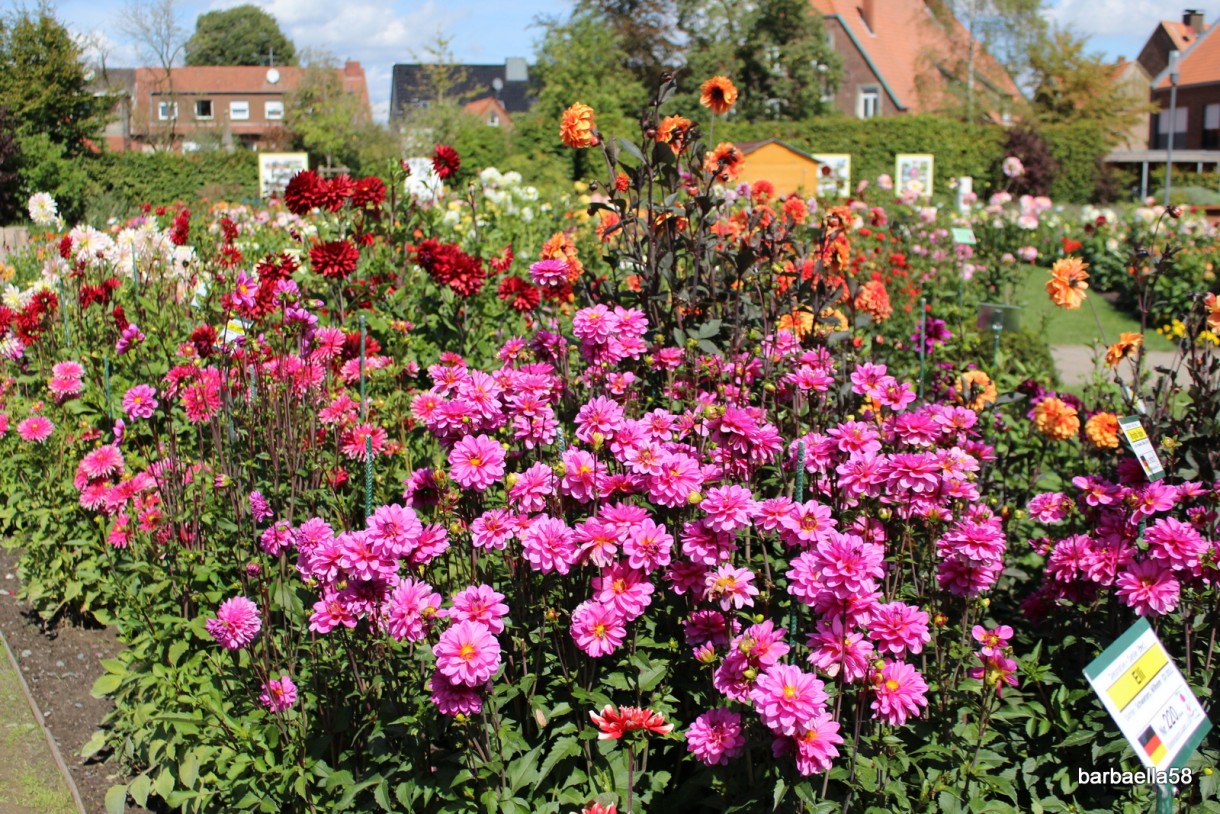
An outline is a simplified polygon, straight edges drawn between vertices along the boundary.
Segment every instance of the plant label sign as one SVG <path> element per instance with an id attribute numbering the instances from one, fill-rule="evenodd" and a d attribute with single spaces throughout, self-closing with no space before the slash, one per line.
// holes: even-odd
<path id="1" fill-rule="evenodd" d="M 1182 768 L 1211 728 L 1211 724 L 1195 695 L 1146 620 L 1141 618 L 1115 642 L 1084 669 L 1086 677 L 1123 734 L 1146 767 L 1159 771 L 1174 768 Z"/>
<path id="2" fill-rule="evenodd" d="M 1163 478 L 1165 473 L 1150 439 L 1142 426 L 1139 416 L 1127 416 L 1119 419 L 1119 425 L 1129 445 L 1142 467 L 1148 480 L 1153 481 Z"/>
<path id="3" fill-rule="evenodd" d="M 957 244 L 968 245 L 975 245 L 977 242 L 973 229 L 969 227 L 960 228 L 955 227 L 951 229 L 954 242 Z"/>

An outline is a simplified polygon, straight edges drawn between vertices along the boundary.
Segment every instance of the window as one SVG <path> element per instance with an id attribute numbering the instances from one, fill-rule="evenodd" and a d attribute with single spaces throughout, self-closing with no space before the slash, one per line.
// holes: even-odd
<path id="1" fill-rule="evenodd" d="M 284 105 L 282 101 L 267 101 L 265 104 L 265 118 L 268 120 L 282 120 L 284 117 Z"/>
<path id="2" fill-rule="evenodd" d="M 857 114 L 858 118 L 864 119 L 876 117 L 880 115 L 880 91 L 878 87 L 874 86 L 866 86 L 860 88 L 858 92 L 857 107 Z"/>
<path id="3" fill-rule="evenodd" d="M 1202 144 L 1203 149 L 1217 149 L 1220 145 L 1220 104 L 1209 104 L 1204 107 L 1204 124 Z"/>
<path id="4" fill-rule="evenodd" d="M 213 119 L 213 107 L 211 99 L 201 99 L 195 101 L 194 105 L 195 109 L 195 118 L 202 120 Z"/>
<path id="5" fill-rule="evenodd" d="M 249 102 L 245 101 L 232 101 L 230 104 L 229 114 L 231 120 L 248 120 L 250 116 Z"/>
<path id="6" fill-rule="evenodd" d="M 494 112 L 491 112 L 487 120 L 488 126 L 499 127 L 500 121 L 498 114 Z"/>
<path id="7" fill-rule="evenodd" d="M 1188 110 L 1184 107 L 1179 107 L 1174 110 L 1173 145 L 1176 149 L 1185 146 L 1188 121 Z M 1162 110 L 1157 116 L 1157 128 L 1156 149 L 1166 149 L 1169 145 L 1169 127 L 1171 118 L 1167 110 Z"/>
<path id="8" fill-rule="evenodd" d="M 160 121 L 176 120 L 178 115 L 178 106 L 176 102 L 169 102 L 161 101 L 158 107 L 158 117 Z"/>

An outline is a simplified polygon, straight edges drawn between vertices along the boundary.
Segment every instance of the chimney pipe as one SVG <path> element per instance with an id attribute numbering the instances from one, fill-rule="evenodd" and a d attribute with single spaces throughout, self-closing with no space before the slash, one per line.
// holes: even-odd
<path id="1" fill-rule="evenodd" d="M 1197 36 L 1204 32 L 1204 15 L 1202 11 L 1195 9 L 1188 9 L 1184 11 L 1182 20 L 1183 24 L 1192 29 Z"/>
<path id="2" fill-rule="evenodd" d="M 861 0 L 860 12 L 863 19 L 870 32 L 875 32 L 876 28 L 876 17 L 875 0 Z"/>

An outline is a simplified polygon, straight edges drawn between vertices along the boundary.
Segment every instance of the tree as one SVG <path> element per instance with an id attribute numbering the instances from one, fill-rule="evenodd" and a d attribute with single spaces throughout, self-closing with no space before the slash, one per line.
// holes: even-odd
<path id="1" fill-rule="evenodd" d="M 335 61 L 332 55 L 319 53 L 310 55 L 299 85 L 285 97 L 285 126 L 299 145 L 316 158 L 323 160 L 328 168 L 338 165 L 351 166 L 358 162 L 362 134 L 373 126 L 367 111 L 356 96 L 345 88 Z"/>
<path id="2" fill-rule="evenodd" d="M 0 107 L 0 224 L 8 224 L 17 219 L 21 212 L 20 178 L 19 174 L 21 159 L 20 143 L 15 131 L 16 125 L 6 108 Z"/>
<path id="3" fill-rule="evenodd" d="M 1043 0 L 931 0 L 928 4 L 934 18 L 943 27 L 953 32 L 960 23 L 966 36 L 951 36 L 951 40 L 962 45 L 952 54 L 937 55 L 950 74 L 950 93 L 957 97 L 961 106 L 960 115 L 968 120 L 976 120 L 986 113 L 985 106 L 995 100 L 987 98 L 989 90 L 982 74 L 981 56 L 984 51 L 996 60 L 1020 87 L 1028 81 L 1030 52 L 1044 35 L 1047 25 L 1043 13 Z"/>
<path id="4" fill-rule="evenodd" d="M 41 135 L 60 147 L 66 157 L 71 158 L 91 151 L 91 141 L 97 138 L 110 115 L 115 99 L 108 96 L 95 96 L 90 86 L 81 48 L 65 27 L 43 10 L 35 14 L 23 12 L 0 21 L 0 107 L 6 108 L 14 121 L 14 129 L 19 138 Z"/>
<path id="5" fill-rule="evenodd" d="M 1031 51 L 1031 75 L 1034 88 L 1031 101 L 1033 119 L 1042 124 L 1068 124 L 1087 123 L 1095 125 L 1115 144 L 1152 108 L 1147 99 L 1134 96 L 1116 81 L 1115 70 L 1099 53 L 1086 53 L 1087 39 L 1077 37 L 1065 29 L 1058 29 L 1042 39 L 1038 47 Z"/>
<path id="6" fill-rule="evenodd" d="M 185 32 L 179 22 L 178 0 L 128 0 L 120 16 L 119 29 L 141 47 L 145 59 L 157 66 L 160 72 L 156 82 L 161 101 L 177 104 L 173 78 L 173 68 L 179 61 L 186 45 Z M 164 129 L 160 139 L 162 148 L 171 148 L 175 140 L 176 117 L 169 117 L 165 122 Z"/>
<path id="7" fill-rule="evenodd" d="M 679 43 L 677 25 L 678 11 L 677 0 L 580 0 L 577 9 L 603 21 L 611 30 L 618 45 L 618 57 L 621 64 L 643 87 L 651 91 L 659 86 L 664 74 L 671 71 L 680 64 L 682 49 Z"/>
<path id="8" fill-rule="evenodd" d="M 796 120 L 828 112 L 829 102 L 822 101 L 836 85 L 841 62 L 828 46 L 820 17 L 807 0 L 759 0 L 744 18 L 743 35 L 736 49 L 736 58 L 740 67 L 738 113 L 748 120 L 769 119 Z"/>
<path id="9" fill-rule="evenodd" d="M 206 13 L 197 18 L 195 31 L 185 45 L 185 63 L 190 66 L 215 65 L 296 65 L 296 52 L 294 44 L 284 34 L 273 16 L 254 5 L 248 4 Z"/>

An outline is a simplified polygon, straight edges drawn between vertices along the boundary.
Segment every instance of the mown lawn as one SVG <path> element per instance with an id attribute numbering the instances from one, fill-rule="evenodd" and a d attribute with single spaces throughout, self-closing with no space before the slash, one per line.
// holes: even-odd
<path id="1" fill-rule="evenodd" d="M 1027 266 L 1016 294 L 1017 303 L 1024 306 L 1021 316 L 1022 328 L 1042 334 L 1049 345 L 1092 345 L 1096 340 L 1106 345 L 1114 343 L 1122 332 L 1138 332 L 1140 328 L 1138 321 L 1109 304 L 1105 299 L 1090 289 L 1085 303 L 1077 311 L 1062 309 L 1052 303 L 1044 288 L 1050 273 L 1041 267 Z M 1151 328 L 1144 338 L 1149 350 L 1172 351 L 1174 346 Z M 1098 322 L 1103 332 L 1099 334 Z"/>

